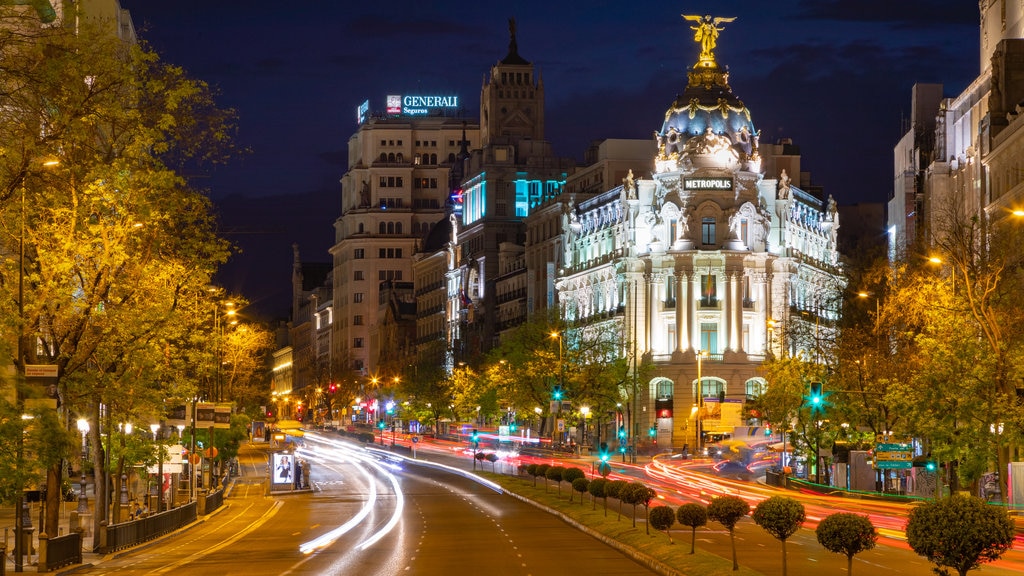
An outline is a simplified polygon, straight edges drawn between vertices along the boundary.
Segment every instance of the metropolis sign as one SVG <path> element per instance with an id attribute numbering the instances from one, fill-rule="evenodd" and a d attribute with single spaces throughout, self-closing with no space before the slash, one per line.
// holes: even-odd
<path id="1" fill-rule="evenodd" d="M 427 115 L 431 109 L 450 108 L 459 108 L 458 96 L 392 95 L 387 95 L 387 114 L 393 114 L 416 115 Z"/>
<path id="2" fill-rule="evenodd" d="M 688 177 L 684 179 L 684 188 L 688 190 L 714 190 L 729 191 L 733 190 L 733 180 L 729 177 Z"/>

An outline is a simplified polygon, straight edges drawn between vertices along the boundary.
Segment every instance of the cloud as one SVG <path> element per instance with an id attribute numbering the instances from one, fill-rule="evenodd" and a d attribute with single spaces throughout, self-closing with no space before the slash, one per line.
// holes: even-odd
<path id="1" fill-rule="evenodd" d="M 959 26 L 976 25 L 979 19 L 977 3 L 959 0 L 800 0 L 796 9 L 795 18 L 805 20 L 890 23 L 901 28 L 919 28 L 951 24 Z"/>

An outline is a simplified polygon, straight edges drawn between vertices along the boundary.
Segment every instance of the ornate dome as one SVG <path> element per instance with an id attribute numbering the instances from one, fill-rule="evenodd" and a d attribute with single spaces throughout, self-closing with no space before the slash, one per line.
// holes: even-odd
<path id="1" fill-rule="evenodd" d="M 739 168 L 757 172 L 761 169 L 758 153 L 758 134 L 752 122 L 750 112 L 732 90 L 728 83 L 728 71 L 720 68 L 710 50 L 701 52 L 700 60 L 688 71 L 688 85 L 667 110 L 662 128 L 654 134 L 658 142 L 657 171 L 662 172 L 700 167 Z"/>

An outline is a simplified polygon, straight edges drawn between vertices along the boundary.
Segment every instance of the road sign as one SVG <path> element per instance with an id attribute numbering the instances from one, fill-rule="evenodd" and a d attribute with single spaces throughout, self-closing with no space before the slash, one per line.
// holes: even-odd
<path id="1" fill-rule="evenodd" d="M 875 446 L 875 452 L 885 452 L 908 451 L 912 451 L 912 445 L 909 443 L 880 443 Z"/>
<path id="2" fill-rule="evenodd" d="M 411 441 L 414 443 L 418 443 L 420 440 L 420 436 L 418 435 L 414 435 L 413 437 L 412 435 Z"/>
<path id="3" fill-rule="evenodd" d="M 875 459 L 875 469 L 908 469 L 912 467 L 912 462 L 909 460 L 904 461 L 898 460 L 881 460 Z"/>
<path id="4" fill-rule="evenodd" d="M 25 364 L 25 376 L 28 378 L 56 378 L 58 375 L 58 365 L 53 365 Z"/>

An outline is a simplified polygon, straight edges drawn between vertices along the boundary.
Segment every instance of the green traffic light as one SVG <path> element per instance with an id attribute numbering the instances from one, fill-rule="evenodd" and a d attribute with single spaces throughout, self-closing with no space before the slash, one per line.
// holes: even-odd
<path id="1" fill-rule="evenodd" d="M 932 472 L 930 471 L 934 471 L 938 468 L 935 462 L 930 461 L 926 463 L 926 470 Z"/>

